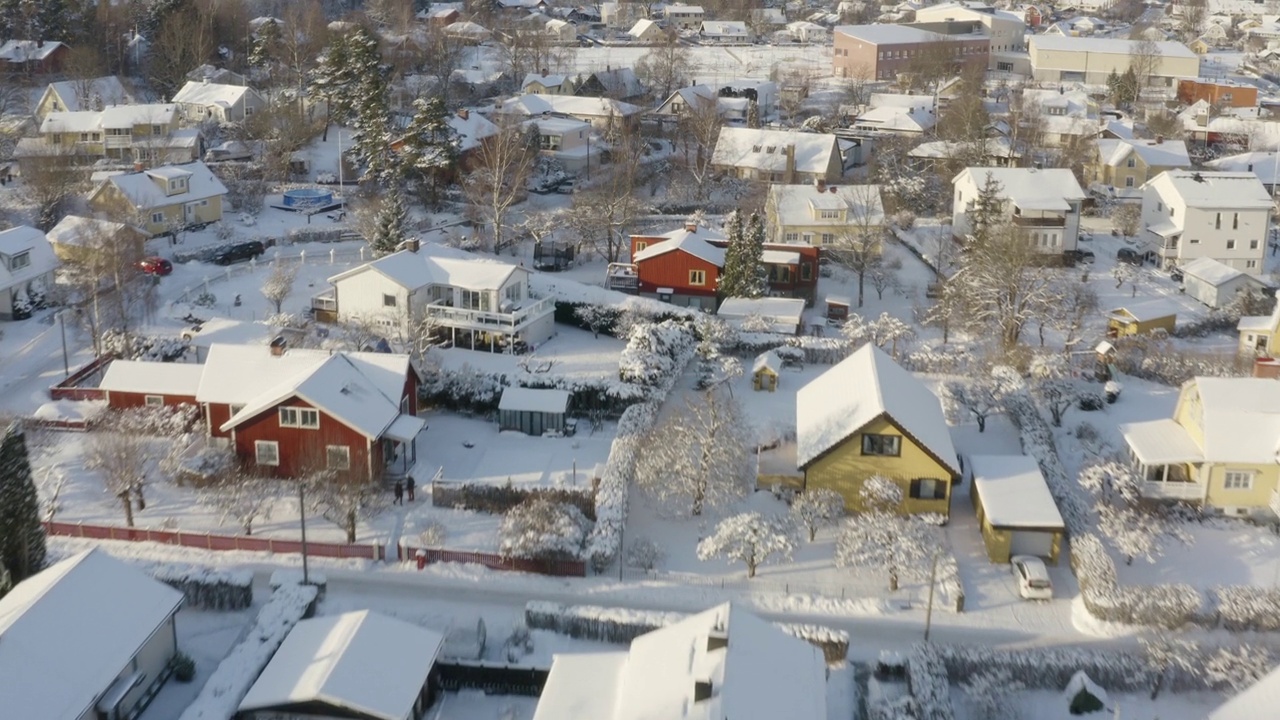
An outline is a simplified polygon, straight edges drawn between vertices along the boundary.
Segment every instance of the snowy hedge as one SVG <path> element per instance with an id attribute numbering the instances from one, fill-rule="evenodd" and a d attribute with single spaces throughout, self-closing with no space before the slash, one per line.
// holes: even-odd
<path id="1" fill-rule="evenodd" d="M 684 620 L 689 616 L 683 613 L 584 605 L 569 605 L 540 601 L 529 601 L 525 609 L 525 622 L 528 628 L 548 630 L 574 638 L 621 644 L 627 644 L 639 636 Z M 843 662 L 848 656 L 849 636 L 847 632 L 823 626 L 808 624 L 774 623 L 778 628 L 792 636 L 810 643 L 823 651 L 827 663 Z"/>
<path id="2" fill-rule="evenodd" d="M 673 375 L 679 375 L 683 367 L 678 358 L 688 355 L 695 344 L 693 333 L 687 325 L 671 320 L 666 320 L 659 323 L 638 323 L 631 328 L 627 344 L 621 354 L 619 364 L 619 377 L 622 381 L 650 387 L 661 387 L 668 384 Z"/>
<path id="3" fill-rule="evenodd" d="M 907 677 L 909 690 L 914 702 L 914 717 L 918 720 L 953 720 L 954 714 L 950 692 L 948 671 L 944 661 L 936 645 L 924 644 L 916 644 L 907 662 Z"/>
<path id="4" fill-rule="evenodd" d="M 304 575 L 301 568 L 283 568 L 273 571 L 269 579 L 269 587 L 273 592 L 285 585 L 304 585 Z M 327 590 L 327 577 L 324 573 L 309 569 L 306 575 L 306 585 L 317 588 L 317 601 L 323 601 Z"/>
<path id="5" fill-rule="evenodd" d="M 1169 628 L 1179 628 L 1190 624 L 1213 625 L 1216 621 L 1211 612 L 1206 611 L 1204 599 L 1200 592 L 1189 585 L 1182 584 L 1121 586 L 1117 583 L 1114 562 L 1099 538 L 1091 534 L 1081 534 L 1072 540 L 1071 563 L 1081 589 L 1082 600 L 1091 615 L 1104 621 Z"/>
<path id="6" fill-rule="evenodd" d="M 151 567 L 150 573 L 155 579 L 182 592 L 188 607 L 207 610 L 242 610 L 251 606 L 253 573 L 249 570 L 220 570 L 204 566 L 177 564 L 162 564 Z"/>
<path id="7" fill-rule="evenodd" d="M 1213 587 L 1210 592 L 1214 602 L 1218 618 L 1223 628 L 1230 631 L 1273 631 L 1280 630 L 1280 589 L 1268 587 L 1240 586 Z"/>
<path id="8" fill-rule="evenodd" d="M 434 406 L 459 412 L 481 415 L 496 414 L 502 390 L 508 386 L 566 390 L 571 394 L 568 409 L 571 414 L 602 414 L 607 417 L 617 417 L 630 405 L 645 400 L 650 390 L 642 386 L 612 378 L 591 378 L 569 377 L 551 372 L 543 373 L 522 371 L 512 375 L 482 372 L 468 365 L 457 368 L 440 368 L 430 374 L 419 390 L 419 398 Z"/>
<path id="9" fill-rule="evenodd" d="M 234 647 L 218 666 L 195 699 L 181 716 L 179 720 L 228 720 L 235 715 L 241 701 L 293 627 L 311 612 L 317 595 L 316 587 L 287 584 L 275 591 L 259 613 L 254 626 L 240 643 Z"/>
<path id="10" fill-rule="evenodd" d="M 835 364 L 847 357 L 850 351 L 849 342 L 840 337 L 797 336 L 779 333 L 763 332 L 738 332 L 735 337 L 733 344 L 724 350 L 740 357 L 754 357 L 765 351 L 792 348 L 800 353 L 800 359 L 807 364 Z"/>
<path id="11" fill-rule="evenodd" d="M 1114 649 L 1064 648 L 1044 647 L 1008 650 L 976 645 L 934 645 L 928 653 L 942 662 L 947 677 L 954 683 L 964 683 L 976 675 L 995 670 L 1006 670 L 1012 679 L 1031 689 L 1059 691 L 1066 687 L 1075 673 L 1082 670 L 1093 680 L 1108 690 L 1131 691 L 1150 691 L 1155 679 L 1148 662 L 1139 654 L 1125 654 Z"/>
<path id="12" fill-rule="evenodd" d="M 594 491 L 590 488 L 518 487 L 511 485 L 463 482 L 459 483 L 443 482 L 433 487 L 432 502 L 434 506 L 478 511 L 502 516 L 516 506 L 532 498 L 542 498 L 576 507 L 590 520 L 596 520 L 596 504 Z"/>

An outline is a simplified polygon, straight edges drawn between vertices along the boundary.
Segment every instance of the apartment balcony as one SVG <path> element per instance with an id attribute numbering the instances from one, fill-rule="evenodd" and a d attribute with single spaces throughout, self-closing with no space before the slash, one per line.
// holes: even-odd
<path id="1" fill-rule="evenodd" d="M 1063 216 L 1049 216 L 1043 217 L 1015 215 L 1011 217 L 1013 225 L 1017 227 L 1030 228 L 1066 228 L 1066 218 Z"/>
<path id="2" fill-rule="evenodd" d="M 639 280 L 638 273 L 634 264 L 626 263 L 612 263 L 607 267 L 605 287 L 609 289 L 630 294 L 639 294 Z"/>
<path id="3" fill-rule="evenodd" d="M 451 307 L 443 304 L 433 304 L 426 307 L 423 312 L 446 326 L 477 331 L 515 333 L 537 320 L 555 311 L 555 299 L 549 297 L 531 301 L 526 305 L 508 312 L 499 312 Z"/>
<path id="4" fill-rule="evenodd" d="M 1162 500 L 1204 501 L 1207 489 L 1205 483 L 1192 481 L 1178 482 L 1174 481 L 1162 482 L 1145 481 L 1141 484 L 1140 489 L 1143 496 L 1148 498 Z"/>
<path id="5" fill-rule="evenodd" d="M 106 149 L 120 149 L 131 148 L 133 145 L 133 139 L 131 135 L 106 135 L 103 139 L 103 144 Z"/>

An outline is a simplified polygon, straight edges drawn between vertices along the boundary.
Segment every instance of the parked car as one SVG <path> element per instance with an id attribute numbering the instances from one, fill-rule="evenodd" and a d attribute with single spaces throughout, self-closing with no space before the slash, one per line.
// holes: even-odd
<path id="1" fill-rule="evenodd" d="M 246 261 L 261 256 L 266 251 L 261 241 L 246 241 L 225 246 L 214 251 L 210 257 L 210 261 L 219 265 L 227 265 L 237 262 Z"/>
<path id="2" fill-rule="evenodd" d="M 560 183 L 556 188 L 556 192 L 562 194 L 571 194 L 575 192 L 576 184 L 574 180 L 570 179 Z"/>
<path id="3" fill-rule="evenodd" d="M 1180 268 L 1176 267 L 1171 267 L 1169 273 L 1170 277 L 1173 281 L 1177 282 L 1181 282 L 1184 280 L 1184 276 L 1183 272 Z"/>
<path id="4" fill-rule="evenodd" d="M 1143 263 L 1142 256 L 1135 250 L 1128 248 L 1120 248 L 1117 252 L 1117 260 L 1123 262 L 1135 265 L 1140 265 Z"/>
<path id="5" fill-rule="evenodd" d="M 172 273 L 173 267 L 170 261 L 164 258 L 156 256 L 150 256 L 142 259 L 138 261 L 138 268 L 145 274 L 159 276 L 166 276 Z"/>
<path id="6" fill-rule="evenodd" d="M 1064 253 L 1072 262 L 1079 264 L 1091 264 L 1095 262 L 1096 257 L 1094 252 L 1089 250 L 1076 249 Z"/>
<path id="7" fill-rule="evenodd" d="M 1046 567 L 1043 561 L 1038 557 L 1025 555 L 1016 555 L 1011 558 L 1011 567 L 1018 585 L 1019 595 L 1024 599 L 1048 600 L 1053 598 L 1052 584 Z"/>

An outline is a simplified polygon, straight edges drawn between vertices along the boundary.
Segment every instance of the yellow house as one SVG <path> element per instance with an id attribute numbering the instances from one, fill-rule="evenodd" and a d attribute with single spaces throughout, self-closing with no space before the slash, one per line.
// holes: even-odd
<path id="1" fill-rule="evenodd" d="M 137 230 L 123 223 L 73 215 L 65 217 L 46 234 L 57 256 L 62 262 L 82 263 L 89 262 L 98 254 L 116 253 L 126 258 L 143 259 L 146 237 Z"/>
<path id="2" fill-rule="evenodd" d="M 121 219 L 126 218 L 150 236 L 168 234 L 180 228 L 199 227 L 221 220 L 223 196 L 228 192 L 223 184 L 203 162 L 196 161 L 111 176 L 90 195 L 89 204 L 94 210 Z"/>
<path id="3" fill-rule="evenodd" d="M 1141 490 L 1145 497 L 1195 502 L 1233 516 L 1260 516 L 1274 519 L 1280 504 L 1276 481 L 1280 480 L 1280 384 L 1273 379 L 1198 377 L 1184 383 L 1172 418 L 1120 425 L 1130 456 L 1142 477 Z"/>
<path id="4" fill-rule="evenodd" d="M 879 185 L 828 185 L 824 180 L 806 184 L 771 185 L 766 201 L 766 219 L 773 242 L 797 243 L 815 246 L 838 246 L 850 243 L 850 236 L 865 233 L 872 238 L 870 248 L 876 252 L 880 251 L 880 237 L 884 224 L 884 212 Z"/>
<path id="5" fill-rule="evenodd" d="M 904 492 L 900 512 L 949 514 L 951 484 L 959 477 L 959 465 L 940 402 L 933 392 L 874 345 L 867 344 L 802 388 L 797 394 L 796 463 L 804 475 L 803 488 L 829 488 L 841 493 L 849 510 L 861 509 L 860 490 L 867 479 L 879 475 L 895 481 Z"/>
<path id="6" fill-rule="evenodd" d="M 1057 564 L 1065 534 L 1065 524 L 1035 458 L 1022 455 L 980 455 L 968 457 L 968 469 L 972 476 L 971 496 L 989 558 L 994 563 L 1008 563 L 1014 555 L 1028 555 L 1040 557 L 1052 563 Z"/>
<path id="7" fill-rule="evenodd" d="M 105 76 L 97 78 L 84 80 L 71 80 L 49 83 L 36 106 L 36 116 L 41 119 L 53 112 L 84 111 L 101 110 L 106 106 L 123 104 L 133 102 L 130 95 L 117 76 Z"/>
<path id="8" fill-rule="evenodd" d="M 1113 338 L 1130 336 L 1154 332 L 1160 330 L 1170 333 L 1174 330 L 1176 323 L 1176 306 L 1170 303 L 1158 300 L 1140 300 L 1107 312 L 1108 322 L 1107 336 Z"/>
<path id="9" fill-rule="evenodd" d="M 195 129 L 180 130 L 176 105 L 171 104 L 109 106 L 102 110 L 50 112 L 40 124 L 39 133 L 43 144 L 82 156 L 115 159 L 131 162 L 189 161 L 197 158 L 199 153 L 199 132 Z"/>
<path id="10" fill-rule="evenodd" d="M 1100 139 L 1096 141 L 1094 155 L 1086 171 L 1086 176 L 1091 178 L 1093 182 L 1113 187 L 1119 194 L 1139 198 L 1143 184 L 1165 171 L 1190 168 L 1192 165 L 1185 142 L 1158 137 L 1152 140 L 1140 139 Z"/>
<path id="11" fill-rule="evenodd" d="M 783 362 L 775 351 L 769 350 L 759 355 L 755 360 L 753 366 L 753 388 L 757 391 L 767 391 L 772 392 L 776 390 L 778 384 L 779 374 Z"/>
<path id="12" fill-rule="evenodd" d="M 1264 355 L 1273 357 L 1280 342 L 1280 303 L 1275 308 L 1270 316 L 1242 316 L 1238 323 L 1239 341 L 1239 348 L 1242 353 Z"/>

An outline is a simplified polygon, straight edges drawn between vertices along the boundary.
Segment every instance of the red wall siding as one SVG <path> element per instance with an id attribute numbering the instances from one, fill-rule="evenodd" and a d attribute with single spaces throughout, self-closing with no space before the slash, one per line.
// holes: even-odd
<path id="1" fill-rule="evenodd" d="M 230 433 L 222 431 L 220 427 L 229 420 L 232 414 L 229 405 L 208 403 L 204 405 L 207 409 L 207 418 L 210 434 L 215 437 L 230 437 Z"/>
<path id="2" fill-rule="evenodd" d="M 641 293 L 657 293 L 657 288 L 666 287 L 674 289 L 677 294 L 707 296 L 715 296 L 720 269 L 711 263 L 679 250 L 674 250 L 636 263 Z M 690 270 L 703 270 L 706 275 L 706 283 L 702 286 L 692 286 L 688 283 Z"/>
<path id="3" fill-rule="evenodd" d="M 159 393 L 139 393 L 119 391 L 109 391 L 107 394 L 108 406 L 113 409 L 122 409 L 146 406 L 145 398 L 149 395 L 154 395 Z M 176 395 L 162 395 L 165 406 L 175 406 L 183 404 L 196 405 L 196 400 L 194 396 Z"/>
<path id="4" fill-rule="evenodd" d="M 321 411 L 319 429 L 284 428 L 279 426 L 277 407 L 314 407 L 308 403 L 295 397 L 237 426 L 234 433 L 237 453 L 246 464 L 255 464 L 255 441 L 266 440 L 279 442 L 280 463 L 273 473 L 280 477 L 295 477 L 303 473 L 310 462 L 324 463 L 326 445 L 347 445 L 350 449 L 351 470 L 345 474 L 345 480 L 369 480 L 367 440 L 363 435 Z M 378 467 L 374 474 L 381 476 Z"/>

